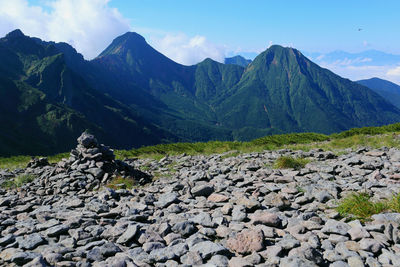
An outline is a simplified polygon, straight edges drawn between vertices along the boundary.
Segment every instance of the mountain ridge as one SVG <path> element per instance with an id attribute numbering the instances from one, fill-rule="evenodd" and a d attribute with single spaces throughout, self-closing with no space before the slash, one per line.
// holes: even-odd
<path id="1" fill-rule="evenodd" d="M 174 141 L 247 140 L 276 133 L 314 131 L 324 133 L 346 130 L 353 127 L 380 125 L 400 121 L 400 111 L 369 89 L 338 76 L 312 62 L 297 50 L 275 45 L 260 54 L 246 68 L 235 64 L 223 64 L 208 58 L 195 65 L 184 66 L 166 57 L 150 46 L 143 37 L 136 33 L 127 33 L 118 37 L 95 59 L 87 62 L 70 44 L 49 42 L 25 36 L 20 30 L 0 39 L 0 55 L 4 60 L 0 67 L 0 74 L 13 83 L 24 96 L 19 98 L 27 98 L 26 92 L 33 90 L 45 100 L 42 105 L 54 103 L 62 114 L 60 118 L 68 118 L 67 114 L 76 114 L 80 132 L 84 125 L 92 125 L 90 129 L 102 140 L 118 148 Z M 55 141 L 53 151 L 57 152 L 70 146 L 68 142 L 63 146 L 57 147 L 61 139 L 50 129 L 46 129 Z M 78 131 L 65 119 L 59 123 L 65 133 L 76 135 Z M 44 132 L 39 122 L 35 127 Z"/>
<path id="2" fill-rule="evenodd" d="M 361 84 L 369 88 L 377 93 L 391 103 L 397 107 L 400 108 L 400 85 L 394 83 L 386 80 L 375 77 L 371 78 L 357 81 L 357 83 Z"/>

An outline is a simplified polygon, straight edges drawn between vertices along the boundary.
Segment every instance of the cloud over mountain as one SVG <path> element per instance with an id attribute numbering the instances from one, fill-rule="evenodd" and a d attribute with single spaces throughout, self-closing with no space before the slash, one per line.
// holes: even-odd
<path id="1" fill-rule="evenodd" d="M 226 47 L 217 45 L 207 40 L 205 36 L 198 35 L 190 37 L 182 33 L 177 34 L 167 34 L 160 38 L 153 39 L 152 42 L 155 48 L 165 55 L 179 63 L 186 65 L 192 65 L 197 63 L 207 58 L 211 58 L 219 62 L 223 62 L 225 57 L 226 51 Z"/>
<path id="2" fill-rule="evenodd" d="M 89 1 L 71 0 L 58 0 L 46 2 L 45 8 L 38 6 L 30 5 L 27 0 L 0 0 L 0 34 L 2 35 L 14 29 L 19 28 L 26 34 L 39 37 L 46 40 L 53 40 L 59 42 L 67 42 L 72 45 L 87 58 L 93 58 L 118 35 L 130 30 L 129 22 L 119 13 L 117 9 L 109 7 L 108 0 L 93 0 Z"/>
<path id="3" fill-rule="evenodd" d="M 117 36 L 129 31 L 133 28 L 125 17 L 115 8 L 110 7 L 109 0 L 92 0 L 88 1 L 74 0 L 60 0 L 46 1 L 44 5 L 32 5 L 26 0 L 0 0 L 0 36 L 4 36 L 7 33 L 17 28 L 22 30 L 26 34 L 32 36 L 36 36 L 42 39 L 69 43 L 88 59 L 94 58 Z M 175 34 L 167 33 L 161 34 L 150 34 L 153 45 L 172 59 L 180 63 L 188 65 L 197 63 L 208 57 L 218 61 L 223 62 L 225 55 L 225 48 L 212 43 L 207 40 L 205 36 L 198 35 L 192 36 L 188 36 L 182 33 Z"/>

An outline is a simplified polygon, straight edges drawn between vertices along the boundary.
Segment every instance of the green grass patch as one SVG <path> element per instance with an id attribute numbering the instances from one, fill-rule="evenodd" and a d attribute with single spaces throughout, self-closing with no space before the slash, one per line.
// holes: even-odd
<path id="1" fill-rule="evenodd" d="M 18 168 L 25 168 L 30 160 L 32 159 L 32 156 L 14 156 L 10 157 L 0 157 L 0 169 L 5 169 L 14 170 Z M 69 153 L 60 153 L 60 154 L 49 156 L 47 157 L 50 164 L 59 162 L 62 158 L 67 158 L 69 157 Z M 35 156 L 39 158 L 43 156 Z"/>
<path id="2" fill-rule="evenodd" d="M 352 193 L 340 201 L 339 205 L 336 209 L 342 217 L 348 217 L 365 221 L 369 219 L 372 215 L 387 211 L 394 212 L 400 212 L 400 194 L 394 195 L 391 199 L 376 201 L 371 200 L 371 196 L 367 193 Z"/>
<path id="3" fill-rule="evenodd" d="M 162 144 L 152 146 L 148 146 L 130 150 L 115 150 L 116 159 L 135 158 L 150 158 L 158 160 L 167 155 L 179 155 L 184 153 L 188 155 L 193 155 L 202 154 L 206 155 L 215 154 L 220 154 L 231 151 L 238 151 L 234 153 L 225 155 L 222 158 L 233 156 L 244 153 L 259 152 L 266 150 L 272 150 L 284 148 L 307 151 L 320 148 L 324 150 L 342 150 L 348 148 L 356 148 L 362 146 L 368 146 L 373 148 L 388 147 L 396 147 L 400 148 L 400 138 L 397 136 L 400 132 L 400 123 L 378 127 L 371 127 L 357 128 L 339 133 L 328 135 L 313 133 L 297 133 L 274 135 L 262 137 L 248 142 L 226 141 L 215 141 L 191 143 L 184 143 Z M 0 158 L 0 168 L 3 169 L 25 168 L 32 156 L 13 156 L 15 157 Z M 65 157 L 69 157 L 69 152 L 47 157 L 50 163 L 54 163 L 59 161 Z"/>
<path id="4" fill-rule="evenodd" d="M 115 190 L 122 189 L 131 189 L 136 185 L 136 181 L 133 178 L 125 177 L 118 176 L 114 178 L 105 186 L 107 187 Z"/>
<path id="5" fill-rule="evenodd" d="M 388 205 L 390 209 L 391 210 L 395 212 L 396 212 L 400 213 L 400 193 L 397 193 L 399 194 L 393 196 L 392 199 L 389 200 Z"/>
<path id="6" fill-rule="evenodd" d="M 6 181 L 1 185 L 4 188 L 18 188 L 25 184 L 33 181 L 33 180 L 37 177 L 31 174 L 23 174 L 16 177 Z"/>
<path id="7" fill-rule="evenodd" d="M 293 169 L 298 170 L 305 167 L 306 164 L 310 162 L 310 160 L 302 158 L 296 158 L 289 156 L 282 156 L 275 161 L 274 168 L 283 169 Z"/>

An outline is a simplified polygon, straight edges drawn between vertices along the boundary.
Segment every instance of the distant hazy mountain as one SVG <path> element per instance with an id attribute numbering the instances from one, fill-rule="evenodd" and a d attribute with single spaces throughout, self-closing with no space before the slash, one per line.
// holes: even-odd
<path id="1" fill-rule="evenodd" d="M 375 66 L 392 65 L 397 65 L 400 61 L 400 55 L 395 55 L 375 50 L 368 50 L 363 52 L 355 53 L 351 53 L 343 51 L 338 50 L 333 52 L 327 53 L 305 53 L 306 56 L 317 63 L 323 63 L 333 64 L 333 63 L 337 64 L 357 66 L 373 65 Z"/>
<path id="2" fill-rule="evenodd" d="M 127 33 L 118 37 L 94 60 L 87 61 L 70 46 L 64 43 L 46 42 L 23 35 L 21 31 L 15 31 L 0 40 L 0 155 L 23 154 L 46 154 L 65 151 L 73 147 L 77 136 L 85 129 L 92 131 L 101 141 L 117 148 L 124 148 L 173 141 L 246 140 L 274 133 L 299 132 L 311 131 L 325 133 L 340 131 L 355 127 L 387 124 L 400 121 L 400 110 L 366 87 L 342 78 L 308 60 L 297 50 L 274 45 L 260 54 L 246 68 L 235 64 L 224 64 L 208 59 L 192 66 L 184 66 L 173 61 L 152 48 L 139 33 Z"/>
<path id="3" fill-rule="evenodd" d="M 400 86 L 396 84 L 389 81 L 377 78 L 372 78 L 370 79 L 369 79 L 357 81 L 358 83 L 363 85 L 371 89 L 383 97 L 397 107 L 400 108 Z"/>
<path id="4" fill-rule="evenodd" d="M 238 66 L 247 67 L 252 61 L 252 60 L 247 59 L 239 55 L 236 56 L 227 58 L 225 58 L 224 63 L 227 64 L 240 65 Z"/>

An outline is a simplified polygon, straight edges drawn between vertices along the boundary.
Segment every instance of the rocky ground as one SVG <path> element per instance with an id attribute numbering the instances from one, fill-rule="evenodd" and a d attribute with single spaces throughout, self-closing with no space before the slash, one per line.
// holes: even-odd
<path id="1" fill-rule="evenodd" d="M 158 161 L 147 159 L 116 161 L 110 149 L 97 143 L 92 136 L 82 135 L 77 148 L 71 152 L 71 157 L 51 167 L 44 159 L 32 161 L 27 169 L 12 171 L 0 170 L 0 181 L 24 173 L 35 174 L 38 178 L 18 189 L 0 190 L 0 265 L 51 266 L 300 266 L 400 266 L 400 213 L 386 213 L 373 216 L 372 220 L 364 223 L 342 219 L 334 208 L 340 199 L 350 192 L 369 192 L 377 199 L 385 199 L 400 191 L 400 150 L 385 148 L 374 150 L 345 151 L 338 157 L 331 152 L 317 151 L 306 152 L 284 150 L 228 156 L 231 154 L 166 157 Z M 312 161 L 300 170 L 278 170 L 271 168 L 276 159 L 284 155 L 308 158 Z M 101 186 L 110 180 L 116 173 L 136 177 L 140 186 L 130 190 L 124 189 L 114 190 Z"/>

